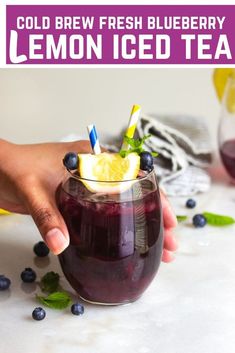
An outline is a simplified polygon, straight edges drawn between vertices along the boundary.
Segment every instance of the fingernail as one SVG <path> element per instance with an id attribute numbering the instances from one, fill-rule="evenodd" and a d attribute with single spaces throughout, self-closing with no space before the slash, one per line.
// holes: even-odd
<path id="1" fill-rule="evenodd" d="M 45 235 L 45 240 L 48 246 L 52 252 L 56 255 L 62 252 L 69 244 L 69 238 L 64 235 L 61 231 L 60 229 L 56 228 L 52 229 Z"/>

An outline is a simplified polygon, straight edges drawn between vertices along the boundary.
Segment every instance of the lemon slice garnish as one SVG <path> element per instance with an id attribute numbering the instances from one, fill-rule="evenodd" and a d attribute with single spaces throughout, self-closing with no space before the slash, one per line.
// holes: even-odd
<path id="1" fill-rule="evenodd" d="M 132 182 L 127 181 L 136 179 L 139 172 L 140 166 L 140 156 L 136 153 L 131 153 L 123 159 L 118 153 L 109 153 L 105 152 L 97 155 L 91 154 L 78 154 L 79 162 L 79 170 L 82 181 L 87 188 L 92 192 L 97 192 L 112 193 L 121 192 L 129 188 Z"/>
<path id="2" fill-rule="evenodd" d="M 230 77 L 234 80 L 235 80 L 235 69 L 233 68 L 219 68 L 214 70 L 214 73 L 213 78 L 216 91 L 218 97 L 220 101 L 222 101 L 227 82 Z M 229 88 L 229 92 L 228 90 L 227 95 L 225 103 L 227 108 L 230 113 L 234 113 L 235 111 L 235 84 L 232 84 Z"/>

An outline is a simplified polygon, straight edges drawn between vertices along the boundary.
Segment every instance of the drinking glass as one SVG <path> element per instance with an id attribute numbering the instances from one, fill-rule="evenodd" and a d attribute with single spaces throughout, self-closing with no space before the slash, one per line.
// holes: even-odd
<path id="1" fill-rule="evenodd" d="M 225 168 L 231 179 L 234 184 L 235 182 L 235 80 L 232 76 L 228 80 L 222 102 L 221 116 L 220 120 L 218 136 L 219 144 L 220 155 Z"/>
<path id="2" fill-rule="evenodd" d="M 95 304 L 116 305 L 132 302 L 138 299 L 154 279 L 161 261 L 163 241 L 163 230 L 162 211 L 158 185 L 154 171 L 133 180 L 117 182 L 95 181 L 81 178 L 75 173 L 68 172 L 64 182 L 59 187 L 57 200 L 59 208 L 67 225 L 70 236 L 70 246 L 58 257 L 65 276 L 71 285 L 82 299 Z"/>

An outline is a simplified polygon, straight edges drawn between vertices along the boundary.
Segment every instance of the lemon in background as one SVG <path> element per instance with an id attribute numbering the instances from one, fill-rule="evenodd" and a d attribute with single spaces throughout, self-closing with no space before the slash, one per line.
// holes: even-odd
<path id="1" fill-rule="evenodd" d="M 222 103 L 222 101 L 226 87 L 226 85 L 229 79 L 234 80 L 234 84 L 232 81 L 232 83 L 229 87 L 227 94 L 225 103 L 227 108 L 230 113 L 235 113 L 235 68 L 218 68 L 214 70 L 213 78 L 214 84 L 218 98 Z"/>

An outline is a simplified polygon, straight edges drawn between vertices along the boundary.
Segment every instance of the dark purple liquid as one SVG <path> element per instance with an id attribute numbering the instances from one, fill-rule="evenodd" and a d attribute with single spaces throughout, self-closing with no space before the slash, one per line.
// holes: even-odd
<path id="1" fill-rule="evenodd" d="M 68 227 L 70 235 L 70 245 L 59 257 L 64 274 L 72 286 L 82 298 L 93 302 L 108 303 L 123 303 L 136 300 L 150 284 L 158 269 L 161 259 L 163 238 L 161 208 L 158 190 L 148 191 L 141 190 L 141 196 L 137 197 L 139 190 L 131 189 L 122 195 L 117 195 L 117 201 L 102 201 L 103 196 L 94 198 L 87 190 L 80 181 L 70 178 L 60 190 L 59 201 L 59 207 Z M 125 198 L 125 202 L 121 201 L 120 196 Z"/>
<path id="2" fill-rule="evenodd" d="M 231 140 L 229 140 L 223 143 L 223 144 L 220 149 L 220 152 L 222 160 L 227 171 L 231 177 L 235 179 L 235 139 Z"/>

